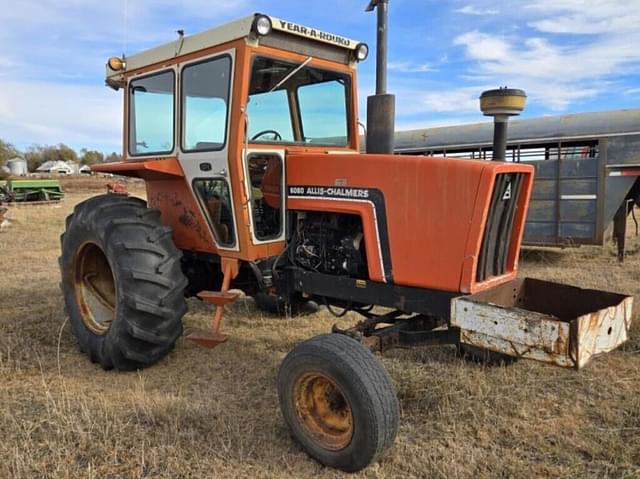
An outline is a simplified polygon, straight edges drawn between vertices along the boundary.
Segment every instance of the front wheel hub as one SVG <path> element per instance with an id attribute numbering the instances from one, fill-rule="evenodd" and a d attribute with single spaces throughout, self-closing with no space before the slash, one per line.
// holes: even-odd
<path id="1" fill-rule="evenodd" d="M 345 448 L 350 442 L 353 436 L 354 428 L 353 413 L 348 400 L 334 381 L 322 373 L 307 373 L 298 379 L 294 387 L 295 409 L 301 424 L 310 436 L 322 447 L 328 450 L 340 450 Z"/>

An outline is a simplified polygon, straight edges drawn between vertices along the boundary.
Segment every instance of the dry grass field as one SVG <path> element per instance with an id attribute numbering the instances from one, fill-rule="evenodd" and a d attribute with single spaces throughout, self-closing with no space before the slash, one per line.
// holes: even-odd
<path id="1" fill-rule="evenodd" d="M 343 474 L 316 464 L 290 439 L 278 409 L 275 382 L 278 364 L 297 341 L 328 331 L 335 320 L 325 311 L 295 319 L 276 319 L 258 312 L 250 300 L 236 302 L 226 316 L 230 342 L 209 351 L 180 339 L 175 352 L 156 366 L 134 374 L 103 371 L 79 352 L 64 313 L 58 270 L 59 239 L 66 216 L 77 202 L 90 195 L 89 188 L 101 188 L 106 181 L 96 180 L 94 184 L 69 184 L 67 198 L 59 205 L 13 208 L 8 215 L 15 223 L 0 232 L 0 478 L 77 477 L 338 477 Z M 596 359 L 580 373 L 524 360 L 508 366 L 485 366 L 458 359 L 451 347 L 388 353 L 383 360 L 398 388 L 403 422 L 394 448 L 379 462 L 355 477 L 504 478 L 640 478 L 640 323 L 634 324 L 631 340 L 618 351 Z M 585 286 L 630 293 L 640 303 L 640 238 L 629 238 L 629 256 L 624 266 L 616 262 L 613 247 L 524 251 L 521 265 L 521 274 Z M 190 311 L 185 318 L 186 326 L 203 325 L 210 319 L 208 306 L 190 299 Z"/>

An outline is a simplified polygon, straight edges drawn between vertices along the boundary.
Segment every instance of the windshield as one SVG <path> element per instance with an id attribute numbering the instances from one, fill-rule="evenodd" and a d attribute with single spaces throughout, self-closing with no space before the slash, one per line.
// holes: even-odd
<path id="1" fill-rule="evenodd" d="M 350 75 L 307 66 L 311 58 L 301 63 L 293 63 L 277 59 L 258 57 L 253 62 L 248 104 L 249 142 L 296 144 L 324 146 L 347 146 L 349 142 L 349 114 Z"/>

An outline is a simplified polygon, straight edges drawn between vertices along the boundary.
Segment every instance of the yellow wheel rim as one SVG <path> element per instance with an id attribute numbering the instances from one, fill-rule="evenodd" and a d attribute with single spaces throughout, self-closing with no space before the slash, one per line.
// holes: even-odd
<path id="1" fill-rule="evenodd" d="M 300 377 L 294 385 L 294 393 L 295 407 L 298 418 L 307 435 L 323 448 L 329 450 L 342 450 L 350 443 L 354 431 L 352 410 L 348 400 L 334 381 L 322 373 L 307 373 Z"/>
<path id="2" fill-rule="evenodd" d="M 82 321 L 89 330 L 98 335 L 103 335 L 108 331 L 115 317 L 115 309 L 116 300 L 115 283 L 110 265 L 102 249 L 94 243 L 89 242 L 82 245 L 78 250 L 75 260 L 75 287 L 77 303 Z"/>

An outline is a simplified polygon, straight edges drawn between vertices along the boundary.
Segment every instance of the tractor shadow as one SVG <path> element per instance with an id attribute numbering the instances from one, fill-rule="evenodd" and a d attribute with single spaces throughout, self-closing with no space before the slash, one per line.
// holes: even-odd
<path id="1" fill-rule="evenodd" d="M 565 252 L 561 250 L 540 249 L 534 248 L 522 248 L 520 256 L 520 260 L 524 263 L 547 265 L 553 265 L 561 263 L 565 256 Z"/>

